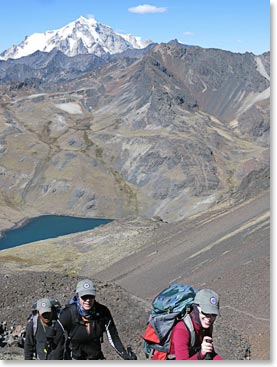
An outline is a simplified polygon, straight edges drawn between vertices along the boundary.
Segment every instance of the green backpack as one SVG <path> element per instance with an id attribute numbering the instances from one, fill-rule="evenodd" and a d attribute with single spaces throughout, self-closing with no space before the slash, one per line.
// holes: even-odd
<path id="1" fill-rule="evenodd" d="M 170 341 L 172 330 L 176 323 L 182 320 L 185 324 L 190 333 L 190 343 L 192 348 L 195 343 L 195 331 L 189 313 L 195 297 L 197 290 L 188 285 L 183 285 L 175 283 L 169 286 L 157 295 L 152 302 L 152 310 L 147 323 L 147 327 L 145 331 L 141 336 L 144 341 L 144 349 L 147 359 L 151 359 L 154 352 L 159 353 L 159 359 L 174 359 L 174 356 L 169 356 Z"/>

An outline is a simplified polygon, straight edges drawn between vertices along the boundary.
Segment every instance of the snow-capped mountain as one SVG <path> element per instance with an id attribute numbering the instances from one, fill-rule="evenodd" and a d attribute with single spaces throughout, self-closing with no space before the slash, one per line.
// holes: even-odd
<path id="1" fill-rule="evenodd" d="M 93 18 L 88 18 L 82 17 L 57 30 L 51 30 L 44 33 L 36 33 L 27 37 L 18 45 L 13 46 L 1 54 L 0 59 L 5 60 L 9 58 L 16 59 L 29 55 L 37 51 L 49 52 L 55 48 L 61 51 L 68 56 L 74 56 L 80 54 L 94 54 L 101 57 L 106 54 L 111 54 L 120 53 L 129 49 L 141 49 L 146 47 L 153 42 L 149 40 L 144 41 L 140 38 L 129 34 L 127 35 L 114 32 L 111 27 L 99 23 Z"/>

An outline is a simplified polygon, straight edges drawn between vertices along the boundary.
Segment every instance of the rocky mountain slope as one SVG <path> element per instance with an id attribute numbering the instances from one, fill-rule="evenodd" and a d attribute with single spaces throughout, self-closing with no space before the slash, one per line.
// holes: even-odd
<path id="1" fill-rule="evenodd" d="M 257 56 L 250 54 L 236 54 L 220 50 L 189 47 L 173 42 L 149 48 L 148 52 L 134 58 L 126 57 L 115 58 L 91 70 L 80 71 L 80 63 L 76 63 L 75 77 L 66 78 L 72 72 L 73 64 L 67 63 L 68 72 L 62 73 L 62 64 L 56 61 L 62 55 L 55 52 L 41 59 L 39 54 L 30 56 L 35 60 L 44 60 L 40 66 L 25 77 L 23 82 L 1 84 L 0 107 L 0 177 L 1 229 L 9 227 L 23 218 L 50 213 L 66 214 L 89 217 L 121 218 L 143 216 L 150 218 L 157 215 L 168 221 L 176 221 L 206 209 L 219 201 L 226 199 L 237 190 L 243 180 L 254 171 L 259 172 L 269 168 L 270 64 L 270 53 Z M 46 78 L 34 77 L 44 69 L 43 65 L 47 65 Z"/>

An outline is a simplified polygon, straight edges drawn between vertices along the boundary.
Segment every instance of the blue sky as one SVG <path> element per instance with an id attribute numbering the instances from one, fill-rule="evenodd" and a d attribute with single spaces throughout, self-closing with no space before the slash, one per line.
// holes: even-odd
<path id="1" fill-rule="evenodd" d="M 109 26 L 119 33 L 127 33 L 157 42 L 167 42 L 173 39 L 177 39 L 185 44 L 196 45 L 206 48 L 216 48 L 243 53 L 249 51 L 257 55 L 270 50 L 270 0 L 164 0 L 158 1 L 136 0 L 1 0 L 0 21 L 0 53 L 9 48 L 14 44 L 19 44 L 25 37 L 34 33 L 40 33 L 50 30 L 56 30 L 75 20 L 81 15 L 86 17 L 93 16 L 98 22 Z"/>

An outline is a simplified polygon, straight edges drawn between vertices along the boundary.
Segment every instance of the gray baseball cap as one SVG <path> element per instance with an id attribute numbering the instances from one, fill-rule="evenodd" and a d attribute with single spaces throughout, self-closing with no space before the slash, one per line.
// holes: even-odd
<path id="1" fill-rule="evenodd" d="M 96 288 L 94 284 L 91 280 L 87 279 L 86 279 L 79 281 L 76 288 L 76 292 L 80 297 L 85 295 L 89 295 L 96 296 Z"/>
<path id="2" fill-rule="evenodd" d="M 48 298 L 44 298 L 37 301 L 37 310 L 40 314 L 47 313 L 52 311 L 52 306 L 50 300 Z"/>
<path id="3" fill-rule="evenodd" d="M 202 311 L 207 314 L 211 314 L 220 315 L 219 308 L 219 299 L 220 301 L 219 295 L 215 292 L 209 289 L 203 289 L 198 291 L 195 297 L 194 302 L 194 303 L 199 305 Z"/>

